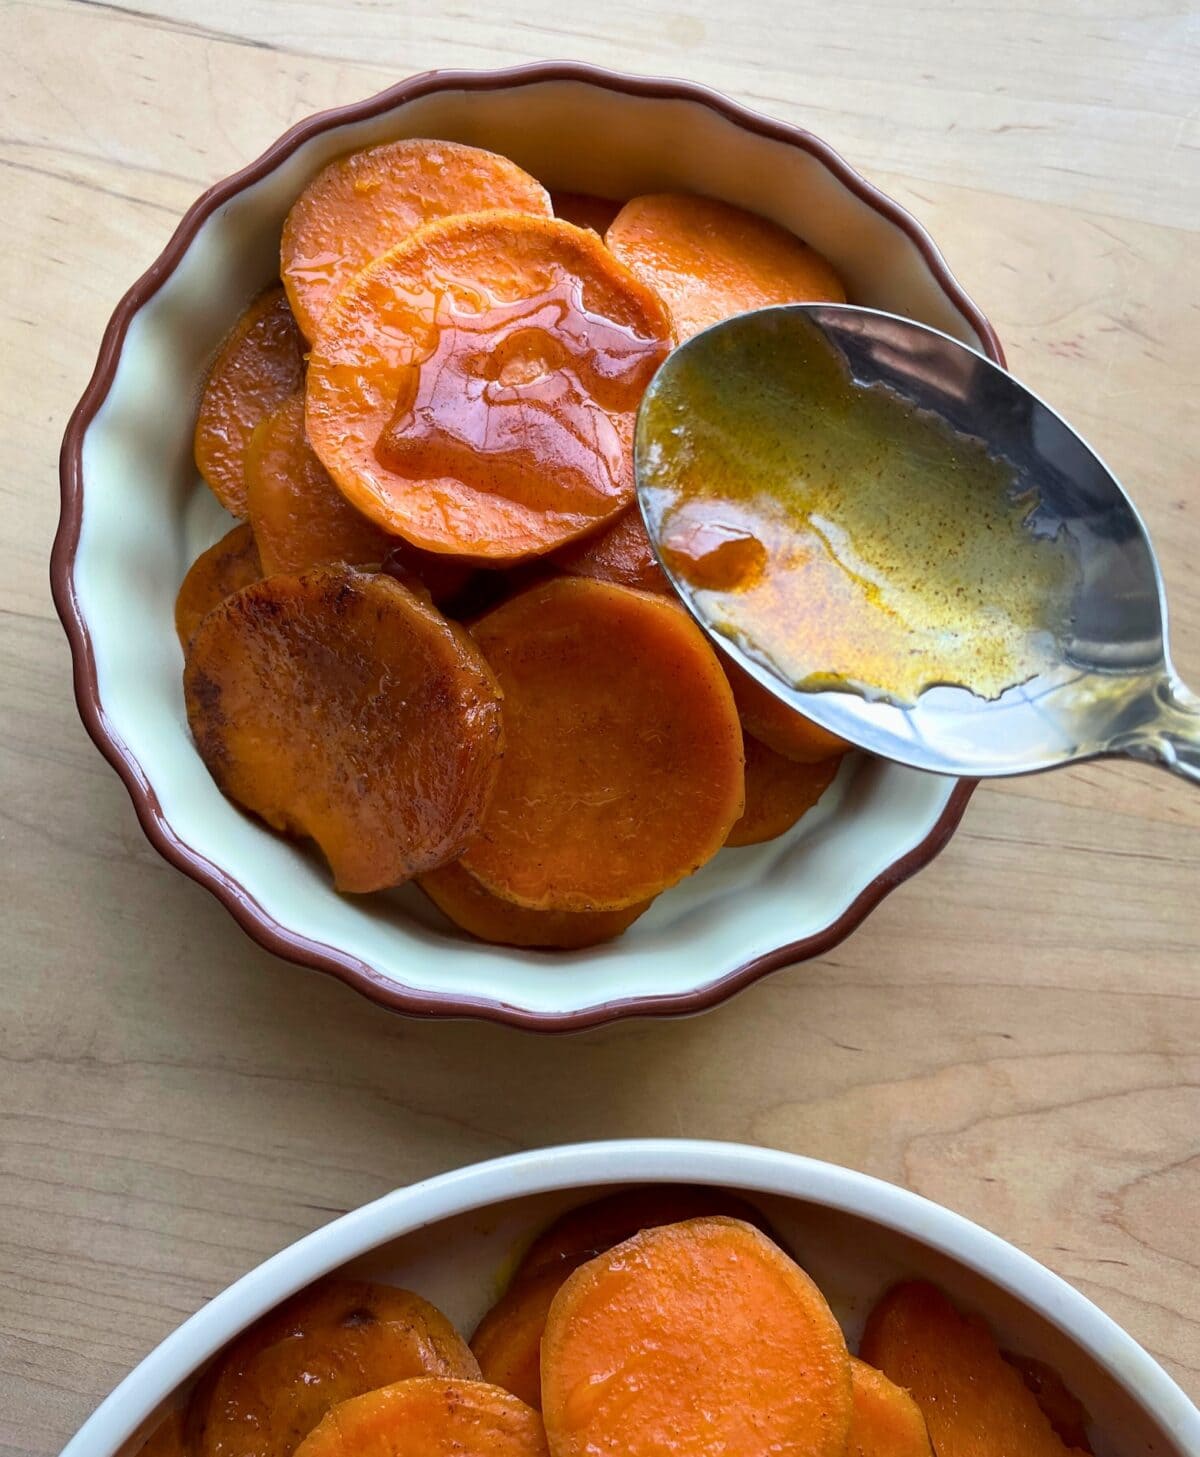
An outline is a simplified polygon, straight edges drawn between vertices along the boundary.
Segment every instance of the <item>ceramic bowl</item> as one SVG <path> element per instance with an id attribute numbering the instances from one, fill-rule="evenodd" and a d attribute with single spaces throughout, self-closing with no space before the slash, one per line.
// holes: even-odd
<path id="1" fill-rule="evenodd" d="M 501 1289 L 516 1255 L 557 1213 L 618 1187 L 660 1181 L 693 1183 L 737 1191 L 757 1205 L 825 1292 L 854 1347 L 870 1304 L 896 1279 L 926 1277 L 987 1320 L 1004 1348 L 1053 1365 L 1087 1410 L 1096 1457 L 1193 1457 L 1200 1449 L 1200 1413 L 1156 1362 L 1093 1304 L 1041 1265 L 986 1230 L 915 1194 L 852 1171 L 785 1153 L 739 1145 L 668 1140 L 636 1140 L 552 1148 L 483 1163 L 397 1191 L 337 1220 L 280 1253 L 224 1291 L 162 1343 L 104 1402 L 65 1449 L 61 1457 L 133 1457 L 146 1434 L 170 1408 L 181 1405 L 209 1359 L 252 1321 L 317 1278 L 334 1271 L 401 1284 L 434 1301 L 467 1335 Z"/>
<path id="2" fill-rule="evenodd" d="M 277 276 L 279 228 L 292 201 L 317 170 L 341 152 L 392 138 L 421 134 L 476 144 L 510 156 L 550 186 L 620 198 L 662 188 L 703 192 L 755 210 L 797 230 L 839 268 L 854 300 L 923 320 L 998 358 L 998 341 L 919 225 L 811 134 L 755 115 L 704 89 L 561 64 L 492 72 L 427 74 L 363 102 L 302 121 L 248 168 L 214 187 L 194 204 L 157 262 L 120 303 L 106 332 L 95 374 L 68 427 L 62 454 L 63 509 L 52 565 L 55 598 L 73 649 L 76 695 L 86 727 L 126 782 L 148 838 L 167 859 L 211 890 L 260 944 L 297 962 L 334 973 L 381 1003 L 412 1013 L 480 1016 L 543 1029 L 577 1028 L 628 1014 L 701 1011 L 770 969 L 825 952 L 853 929 L 890 889 L 931 859 L 952 834 L 973 786 L 850 755 L 822 803 L 780 841 L 728 851 L 659 901 L 623 938 L 602 947 L 575 953 L 524 952 L 482 945 L 457 932 L 413 889 L 364 898 L 340 897 L 314 854 L 275 835 L 222 797 L 192 745 L 185 718 L 172 603 L 188 563 L 230 525 L 193 470 L 191 441 L 198 389 L 216 346 L 249 300 Z"/>

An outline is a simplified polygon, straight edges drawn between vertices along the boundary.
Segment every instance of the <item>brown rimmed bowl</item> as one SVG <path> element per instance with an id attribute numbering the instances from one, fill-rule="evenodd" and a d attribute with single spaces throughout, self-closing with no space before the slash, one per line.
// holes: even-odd
<path id="1" fill-rule="evenodd" d="M 250 299 L 277 277 L 279 229 L 292 200 L 320 167 L 344 151 L 401 136 L 430 136 L 481 145 L 511 157 L 550 187 L 619 198 L 667 188 L 709 194 L 762 213 L 801 234 L 839 268 L 854 301 L 917 318 L 1000 360 L 996 337 L 919 224 L 810 133 L 757 115 L 706 89 L 682 82 L 623 76 L 578 64 L 548 63 L 492 72 L 428 72 L 363 101 L 301 121 L 246 169 L 212 187 L 189 209 L 161 256 L 119 303 L 104 336 L 94 375 L 67 428 L 61 455 L 62 513 L 52 559 L 52 591 L 72 647 L 77 703 L 90 735 L 124 780 L 147 837 L 165 858 L 213 892 L 255 940 L 276 954 L 335 975 L 383 1005 L 414 1014 L 472 1016 L 543 1030 L 577 1029 L 626 1016 L 704 1011 L 772 969 L 825 953 L 853 930 L 890 890 L 931 860 L 952 835 L 974 786 L 851 755 L 820 804 L 787 837 L 726 852 L 663 898 L 619 940 L 584 952 L 526 952 L 480 944 L 457 932 L 412 888 L 362 899 L 338 896 L 317 857 L 239 812 L 220 794 L 191 743 L 186 722 L 172 603 L 188 563 L 231 524 L 196 476 L 190 447 L 198 389 L 216 346 Z"/>

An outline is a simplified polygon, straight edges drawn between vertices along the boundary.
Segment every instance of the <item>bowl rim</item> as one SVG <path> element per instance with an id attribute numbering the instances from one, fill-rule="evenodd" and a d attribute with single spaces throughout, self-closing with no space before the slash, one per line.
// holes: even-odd
<path id="1" fill-rule="evenodd" d="M 699 988 L 684 993 L 632 995 L 565 1012 L 546 1012 L 516 1007 L 502 1000 L 415 988 L 399 983 L 339 948 L 301 934 L 272 917 L 228 870 L 204 857 L 175 832 L 141 766 L 109 722 L 100 695 L 90 632 L 75 590 L 74 569 L 83 516 L 85 435 L 112 388 L 131 321 L 171 276 L 206 220 L 238 193 L 263 178 L 311 138 L 344 124 L 367 120 L 427 94 L 447 90 L 482 92 L 552 82 L 578 82 L 627 96 L 692 102 L 755 135 L 807 151 L 861 200 L 903 232 L 917 248 L 942 292 L 977 333 L 987 356 L 1003 366 L 1004 352 L 993 327 L 955 278 L 930 234 L 910 213 L 855 170 L 830 145 L 806 129 L 772 119 L 695 82 L 622 73 L 581 62 L 547 61 L 497 69 L 422 71 L 362 100 L 311 114 L 286 131 L 254 161 L 211 186 L 187 209 L 160 254 L 119 300 L 105 329 L 93 373 L 67 424 L 59 454 L 60 514 L 50 558 L 50 592 L 70 645 L 75 702 L 86 731 L 124 783 L 143 833 L 162 857 L 215 896 L 249 936 L 267 951 L 302 966 L 329 974 L 388 1009 L 421 1017 L 472 1017 L 535 1032 L 579 1031 L 634 1016 L 679 1016 L 708 1010 L 771 972 L 825 954 L 851 934 L 891 891 L 934 859 L 955 832 L 978 780 L 958 780 L 941 814 L 924 838 L 876 876 L 838 917 L 820 931 L 754 957 Z"/>
<path id="2" fill-rule="evenodd" d="M 796 1199 L 883 1226 L 983 1277 L 1054 1327 L 1076 1345 L 1185 1450 L 1200 1450 L 1200 1412 L 1166 1370 L 1129 1334 L 1074 1286 L 1002 1237 L 945 1206 L 898 1185 L 846 1167 L 791 1152 L 731 1142 L 663 1138 L 640 1138 L 555 1145 L 498 1157 L 442 1173 L 395 1190 L 326 1224 L 265 1260 L 216 1295 L 154 1348 L 96 1409 L 63 1450 L 62 1457 L 108 1457 L 166 1397 L 248 1324 L 315 1280 L 390 1241 L 438 1223 L 520 1197 L 607 1185 L 674 1182 L 717 1186 L 745 1193 Z"/>

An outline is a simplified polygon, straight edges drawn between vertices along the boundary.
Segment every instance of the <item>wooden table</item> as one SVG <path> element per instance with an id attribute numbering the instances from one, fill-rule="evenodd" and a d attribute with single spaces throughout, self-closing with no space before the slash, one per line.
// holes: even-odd
<path id="1" fill-rule="evenodd" d="M 181 1319 L 265 1256 L 350 1207 L 430 1172 L 531 1145 L 616 1135 L 691 1135 L 753 1141 L 824 1157 L 901 1182 L 988 1225 L 1076 1283 L 1200 1394 L 1200 1055 L 1200 797 L 1153 769 L 1110 763 L 980 790 L 948 851 L 828 958 L 775 976 L 713 1015 L 685 1022 L 631 1024 L 559 1041 L 484 1026 L 406 1022 L 254 948 L 211 898 L 161 862 L 143 840 L 121 786 L 83 734 L 71 702 L 66 645 L 48 599 L 46 558 L 57 514 L 56 448 L 112 306 L 201 188 L 254 156 L 295 119 L 426 68 L 564 56 L 703 80 L 762 110 L 813 127 L 926 222 L 1007 343 L 1012 367 L 1081 426 L 1136 493 L 1162 555 L 1180 670 L 1200 682 L 1200 249 L 1199 23 L 1193 4 L 1062 0 L 1015 8 L 988 0 L 856 0 L 584 6 L 572 0 L 463 6 L 156 0 L 6 2 L 2 196 L 0 701 L 2 917 L 0 1064 L 0 1453 L 53 1453 L 114 1383 Z"/>

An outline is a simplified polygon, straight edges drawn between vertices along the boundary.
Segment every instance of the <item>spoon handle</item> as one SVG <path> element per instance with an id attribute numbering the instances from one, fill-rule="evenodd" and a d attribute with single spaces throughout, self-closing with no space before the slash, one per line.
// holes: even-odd
<path id="1" fill-rule="evenodd" d="M 1124 750 L 1132 757 L 1157 763 L 1196 785 L 1200 785 L 1200 698 L 1173 675 L 1162 680 L 1156 691 L 1158 711 L 1155 717 Z"/>

